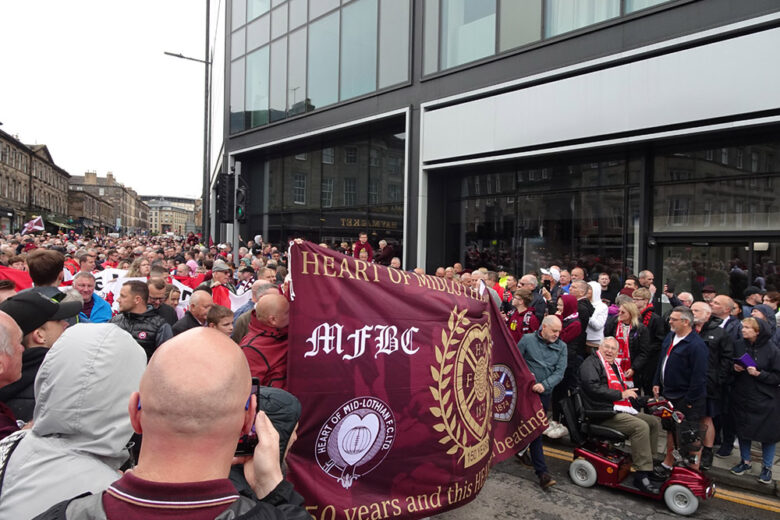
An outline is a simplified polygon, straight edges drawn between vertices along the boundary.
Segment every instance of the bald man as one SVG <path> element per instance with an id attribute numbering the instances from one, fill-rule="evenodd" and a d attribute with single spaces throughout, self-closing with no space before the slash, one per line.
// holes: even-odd
<path id="1" fill-rule="evenodd" d="M 24 350 L 22 343 L 22 331 L 15 321 L 5 312 L 0 311 L 0 388 L 15 382 L 22 377 L 22 357 Z M 4 403 L 0 403 L 0 440 L 18 429 L 14 414 Z"/>
<path id="2" fill-rule="evenodd" d="M 139 390 L 131 395 L 128 409 L 133 429 L 143 437 L 138 464 L 100 494 L 72 500 L 69 511 L 98 511 L 107 518 L 286 518 L 303 520 L 310 517 L 302 506 L 303 500 L 283 478 L 279 458 L 279 435 L 264 412 L 256 413 L 256 396 L 252 395 L 249 368 L 241 351 L 228 337 L 214 330 L 201 327 L 184 332 L 166 343 L 156 351 L 141 379 Z M 250 432 L 253 422 L 258 434 L 258 443 L 253 456 L 245 464 L 246 478 L 261 501 L 238 495 L 228 477 L 238 438 Z M 83 512 L 67 518 L 93 518 Z"/>
<path id="3" fill-rule="evenodd" d="M 286 389 L 286 373 L 288 342 L 289 302 L 282 294 L 268 294 L 261 297 L 257 302 L 251 314 L 248 331 L 240 343 L 249 364 L 252 377 L 258 378 L 262 386 L 272 386 L 278 388 Z"/>

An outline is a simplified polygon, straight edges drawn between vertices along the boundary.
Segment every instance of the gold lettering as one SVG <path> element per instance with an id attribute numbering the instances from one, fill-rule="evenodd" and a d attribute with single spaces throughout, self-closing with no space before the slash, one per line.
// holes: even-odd
<path id="1" fill-rule="evenodd" d="M 357 259 L 359 260 L 355 260 L 355 278 L 359 278 L 362 274 L 363 279 L 368 282 L 368 278 L 366 274 L 366 270 L 368 269 L 368 263 L 364 261 Z"/>
<path id="2" fill-rule="evenodd" d="M 335 271 L 333 271 L 334 267 L 334 257 L 323 257 L 323 275 L 331 277 L 336 277 L 337 275 Z M 329 273 L 329 267 L 331 270 Z"/>
<path id="3" fill-rule="evenodd" d="M 402 279 L 402 276 L 400 271 L 395 268 L 389 266 L 387 270 L 389 278 L 393 283 L 397 284 L 401 283 Z"/>
<path id="4" fill-rule="evenodd" d="M 378 271 L 377 264 L 372 263 L 371 265 L 373 269 L 374 275 L 374 282 L 378 282 L 379 280 L 378 275 Z"/>
<path id="5" fill-rule="evenodd" d="M 348 258 L 344 258 L 341 263 L 340 266 L 340 271 L 338 276 L 343 279 L 345 271 L 351 280 L 356 278 L 351 272 L 349 268 L 349 260 Z"/>
<path id="6" fill-rule="evenodd" d="M 309 274 L 307 269 L 309 265 L 313 265 L 314 269 L 313 275 L 319 275 L 319 263 L 316 254 L 307 251 L 303 251 L 303 269 L 302 274 Z M 309 255 L 313 256 L 313 260 L 308 259 Z"/>

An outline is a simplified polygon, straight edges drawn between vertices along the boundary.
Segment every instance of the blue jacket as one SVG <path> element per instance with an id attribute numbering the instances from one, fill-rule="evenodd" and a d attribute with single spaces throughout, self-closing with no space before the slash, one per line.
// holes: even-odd
<path id="1" fill-rule="evenodd" d="M 662 393 L 666 398 L 677 399 L 683 398 L 688 403 L 695 402 L 706 397 L 707 375 L 709 356 L 709 350 L 706 344 L 696 332 L 692 331 L 672 349 L 664 371 L 663 384 L 661 384 L 661 371 L 670 346 L 675 336 L 673 332 L 669 333 L 664 340 L 658 365 L 653 382 L 654 385 L 662 386 Z"/>
<path id="2" fill-rule="evenodd" d="M 544 386 L 544 394 L 549 395 L 553 389 L 562 379 L 567 366 L 568 349 L 565 343 L 559 339 L 550 344 L 540 336 L 540 330 L 532 334 L 524 334 L 517 346 L 529 369 L 534 376 L 536 381 Z"/>
<path id="3" fill-rule="evenodd" d="M 82 312 L 79 313 L 78 318 L 79 323 L 106 323 L 110 321 L 112 317 L 112 311 L 110 305 L 102 298 L 98 294 L 93 292 L 92 298 L 94 303 L 89 318 Z"/>

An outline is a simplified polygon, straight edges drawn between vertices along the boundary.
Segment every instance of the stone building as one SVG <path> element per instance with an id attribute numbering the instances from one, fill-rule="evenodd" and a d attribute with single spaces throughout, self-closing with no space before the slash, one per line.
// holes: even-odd
<path id="1" fill-rule="evenodd" d="M 67 188 L 70 175 L 67 171 L 56 165 L 46 145 L 25 145 L 16 137 L 0 130 L 0 231 L 7 233 L 20 230 L 26 221 L 40 214 L 53 230 L 67 228 L 68 203 Z"/>
<path id="2" fill-rule="evenodd" d="M 200 199 L 192 199 L 179 197 L 157 196 L 142 196 L 141 198 L 149 207 L 149 230 L 154 233 L 163 233 L 172 232 L 178 235 L 184 235 L 191 232 L 200 232 L 201 216 L 200 212 L 201 204 Z"/>
<path id="3" fill-rule="evenodd" d="M 70 181 L 73 191 L 85 191 L 108 202 L 113 209 L 111 216 L 111 227 L 113 231 L 125 233 L 136 233 L 143 232 L 148 229 L 149 208 L 140 198 L 133 189 L 125 186 L 117 181 L 112 172 L 108 172 L 105 177 L 98 177 L 96 172 L 91 171 L 82 176 L 72 176 Z"/>
<path id="4" fill-rule="evenodd" d="M 77 186 L 71 185 L 69 191 L 69 214 L 74 222 L 74 226 L 79 233 L 88 234 L 112 232 L 114 228 L 113 211 L 113 205 L 106 200 L 86 191 L 76 189 Z"/>

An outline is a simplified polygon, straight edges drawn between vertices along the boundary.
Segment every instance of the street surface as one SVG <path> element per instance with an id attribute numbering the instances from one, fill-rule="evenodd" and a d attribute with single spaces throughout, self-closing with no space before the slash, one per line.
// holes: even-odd
<path id="1" fill-rule="evenodd" d="M 521 464 L 513 458 L 495 466 L 481 492 L 473 502 L 461 508 L 431 517 L 436 520 L 515 519 L 544 520 L 569 519 L 592 519 L 596 520 L 635 519 L 670 520 L 684 518 L 671 513 L 662 501 L 656 501 L 628 493 L 601 487 L 584 488 L 574 485 L 568 477 L 569 462 L 546 456 L 548 466 L 557 483 L 548 491 L 541 490 L 532 469 Z M 763 496 L 754 496 L 744 492 L 722 490 L 722 496 L 731 498 L 731 500 L 715 497 L 702 503 L 696 513 L 691 518 L 713 520 L 770 520 L 777 520 L 780 516 L 780 500 Z M 733 502 L 732 499 L 752 503 L 766 509 Z"/>

